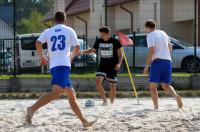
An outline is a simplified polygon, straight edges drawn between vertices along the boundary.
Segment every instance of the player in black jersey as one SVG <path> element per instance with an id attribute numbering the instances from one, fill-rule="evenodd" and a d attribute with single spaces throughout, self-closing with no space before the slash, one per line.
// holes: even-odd
<path id="1" fill-rule="evenodd" d="M 106 98 L 104 89 L 102 85 L 103 80 L 105 80 L 109 81 L 110 85 L 110 101 L 113 105 L 115 99 L 116 93 L 117 74 L 117 72 L 120 68 L 123 60 L 122 47 L 122 46 L 117 39 L 110 37 L 110 28 L 106 26 L 103 27 L 99 29 L 99 30 L 101 38 L 97 40 L 96 41 L 93 47 L 87 50 L 81 52 L 81 54 L 87 54 L 96 52 L 98 49 L 100 53 L 100 62 L 99 67 L 96 73 L 96 86 L 99 93 L 103 100 L 103 105 L 108 105 L 107 98 Z"/>

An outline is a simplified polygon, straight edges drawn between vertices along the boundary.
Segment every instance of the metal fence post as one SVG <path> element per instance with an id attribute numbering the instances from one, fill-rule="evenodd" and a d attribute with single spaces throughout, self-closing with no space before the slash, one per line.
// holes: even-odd
<path id="1" fill-rule="evenodd" d="M 13 44 L 14 48 L 14 69 L 13 74 L 15 78 L 16 76 L 16 0 L 13 0 L 13 42 L 14 46 Z"/>
<path id="2" fill-rule="evenodd" d="M 107 17 L 108 17 L 107 4 L 107 0 L 104 0 L 105 12 L 104 11 L 105 17 L 105 26 L 108 26 L 108 22 Z"/>
<path id="3" fill-rule="evenodd" d="M 97 55 L 96 60 L 96 69 L 98 69 L 99 62 L 99 58 L 98 49 L 96 52 L 96 57 Z M 98 40 L 98 37 L 96 37 L 96 40 Z"/>
<path id="4" fill-rule="evenodd" d="M 197 31 L 196 27 L 197 29 L 197 0 L 194 1 L 194 7 L 195 5 L 194 10 L 194 74 L 195 76 L 197 72 L 196 69 L 196 64 L 197 50 L 197 40 L 196 39 Z"/>
<path id="5" fill-rule="evenodd" d="M 132 69 L 133 67 L 133 72 L 137 71 L 135 69 L 135 44 L 133 46 L 133 65 Z M 136 32 L 134 30 L 133 35 L 133 40 L 135 43 L 135 40 Z"/>
<path id="6" fill-rule="evenodd" d="M 4 75 L 5 67 L 5 46 L 4 42 L 5 40 L 3 38 L 3 45 L 1 46 L 3 46 L 2 50 L 3 48 L 3 52 L 2 59 L 3 61 L 2 72 Z"/>

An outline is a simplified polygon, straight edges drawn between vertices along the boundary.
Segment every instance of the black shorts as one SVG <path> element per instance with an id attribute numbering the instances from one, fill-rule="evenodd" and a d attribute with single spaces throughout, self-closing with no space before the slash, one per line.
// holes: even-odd
<path id="1" fill-rule="evenodd" d="M 117 83 L 117 70 L 116 72 L 115 67 L 108 67 L 110 68 L 106 67 L 101 67 L 101 65 L 96 73 L 96 76 L 101 76 L 105 78 L 105 79 L 111 83 Z"/>

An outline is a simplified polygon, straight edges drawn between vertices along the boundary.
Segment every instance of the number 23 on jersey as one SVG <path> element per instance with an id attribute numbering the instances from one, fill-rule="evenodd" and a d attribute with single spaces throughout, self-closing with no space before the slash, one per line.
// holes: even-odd
<path id="1" fill-rule="evenodd" d="M 52 46 L 51 51 L 64 50 L 65 49 L 65 45 L 66 37 L 64 35 L 61 35 L 57 36 L 52 36 L 51 38 Z"/>

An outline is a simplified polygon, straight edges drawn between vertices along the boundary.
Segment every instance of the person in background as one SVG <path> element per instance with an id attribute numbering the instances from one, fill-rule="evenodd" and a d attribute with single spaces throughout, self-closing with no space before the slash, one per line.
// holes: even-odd
<path id="1" fill-rule="evenodd" d="M 150 68 L 149 78 L 151 95 L 153 102 L 155 110 L 156 109 L 158 109 L 158 95 L 157 88 L 158 84 L 161 84 L 162 88 L 172 96 L 176 99 L 179 108 L 182 108 L 183 106 L 182 100 L 180 96 L 176 93 L 174 89 L 171 85 L 172 79 L 172 61 L 170 52 L 172 51 L 172 44 L 170 43 L 170 39 L 168 35 L 163 31 L 159 30 L 156 29 L 156 24 L 154 20 L 148 20 L 145 24 L 145 31 L 148 33 L 147 38 L 147 44 L 149 49 L 149 53 L 146 60 L 146 64 L 144 69 L 143 74 L 148 74 L 149 66 Z"/>
<path id="2" fill-rule="evenodd" d="M 100 53 L 100 62 L 99 67 L 96 73 L 96 87 L 99 93 L 99 94 L 103 100 L 103 105 L 108 105 L 107 96 L 106 98 L 104 87 L 103 89 L 102 82 L 106 79 L 110 84 L 110 100 L 111 104 L 113 104 L 115 100 L 116 92 L 117 75 L 117 71 L 120 69 L 123 59 L 122 46 L 119 42 L 119 41 L 114 38 L 110 36 L 110 28 L 106 26 L 103 27 L 99 29 L 99 30 L 101 38 L 95 41 L 94 47 L 81 52 L 81 54 L 87 54 L 96 52 L 98 49 Z"/>

